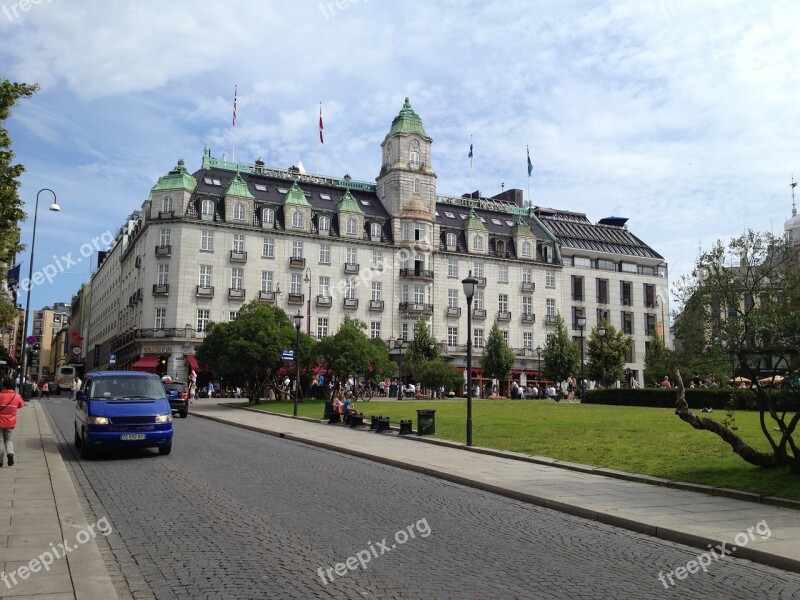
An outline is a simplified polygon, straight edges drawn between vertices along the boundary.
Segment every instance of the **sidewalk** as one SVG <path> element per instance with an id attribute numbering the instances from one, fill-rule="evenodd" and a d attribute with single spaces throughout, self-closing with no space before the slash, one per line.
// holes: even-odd
<path id="1" fill-rule="evenodd" d="M 463 445 L 448 442 L 428 443 L 422 438 L 362 430 L 327 423 L 239 409 L 221 404 L 216 400 L 197 400 L 190 408 L 191 415 L 202 417 L 395 466 L 641 533 L 699 548 L 704 552 L 722 545 L 735 556 L 786 570 L 800 572 L 800 511 L 784 507 L 631 481 L 550 465 L 556 462 L 539 456 L 538 463 L 517 460 L 494 450 L 473 448 L 468 453 Z"/>
<path id="2" fill-rule="evenodd" d="M 15 466 L 9 467 L 6 459 L 0 471 L 0 565 L 3 577 L 0 581 L 0 598 L 32 598 L 53 600 L 114 599 L 117 595 L 94 540 L 88 533 L 89 526 L 65 465 L 60 454 L 49 423 L 38 400 L 32 400 L 20 409 L 14 434 Z M 67 553 L 58 545 L 65 542 L 73 549 Z M 45 570 L 40 560 L 48 561 L 52 560 Z"/>

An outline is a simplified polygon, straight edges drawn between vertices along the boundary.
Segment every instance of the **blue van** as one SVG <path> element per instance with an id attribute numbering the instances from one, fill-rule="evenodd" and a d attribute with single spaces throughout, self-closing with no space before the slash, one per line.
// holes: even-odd
<path id="1" fill-rule="evenodd" d="M 105 448 L 138 448 L 157 447 L 161 455 L 167 455 L 171 453 L 173 434 L 173 419 L 171 409 L 164 386 L 160 378 L 154 374 L 132 371 L 101 371 L 88 374 L 82 390 L 77 392 L 74 425 L 74 443 L 81 451 L 81 458 L 91 458 L 97 450 Z"/>

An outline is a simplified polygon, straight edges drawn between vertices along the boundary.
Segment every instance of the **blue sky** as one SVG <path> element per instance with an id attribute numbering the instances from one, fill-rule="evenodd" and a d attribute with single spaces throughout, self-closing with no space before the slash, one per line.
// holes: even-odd
<path id="1" fill-rule="evenodd" d="M 800 4 L 786 0 L 765 2 L 677 0 L 600 2 L 506 0 L 502 2 L 410 0 L 400 3 L 375 0 L 185 2 L 126 1 L 0 0 L 0 74 L 13 80 L 42 85 L 35 97 L 17 106 L 8 124 L 17 160 L 27 166 L 20 193 L 31 209 L 39 188 L 55 189 L 63 212 L 48 213 L 43 193 L 37 227 L 36 270 L 112 229 L 141 204 L 152 185 L 182 157 L 191 171 L 199 168 L 205 144 L 215 157 L 231 156 L 231 117 L 234 85 L 238 85 L 236 159 L 285 168 L 302 160 L 307 170 L 324 174 L 373 181 L 379 170 L 381 141 L 407 95 L 432 138 L 438 193 L 455 196 L 469 191 L 469 142 L 474 142 L 472 186 L 488 196 L 513 186 L 528 191 L 525 147 L 529 145 L 534 168 L 529 187 L 533 204 L 585 212 L 593 222 L 610 215 L 628 217 L 630 229 L 667 259 L 671 283 L 690 271 L 700 248 L 749 229 L 780 232 L 791 213 L 790 176 L 800 176 L 798 87 Z M 70 299 L 97 260 L 93 256 L 33 290 L 32 308 Z M 317 122 L 322 101 L 326 144 L 318 147 Z M 32 217 L 23 227 L 23 242 L 30 242 Z"/>

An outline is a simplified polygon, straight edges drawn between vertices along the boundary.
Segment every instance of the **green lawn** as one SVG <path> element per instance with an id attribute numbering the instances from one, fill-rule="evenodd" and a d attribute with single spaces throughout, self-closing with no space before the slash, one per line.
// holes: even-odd
<path id="1" fill-rule="evenodd" d="M 785 470 L 766 470 L 747 464 L 713 433 L 695 430 L 675 416 L 673 409 L 571 404 L 545 401 L 474 400 L 473 405 L 473 445 L 520 452 L 630 472 L 796 499 L 800 499 L 800 478 Z M 366 415 L 390 416 L 393 420 L 413 419 L 416 431 L 416 409 L 436 409 L 436 437 L 465 443 L 466 400 L 427 400 L 419 401 L 357 403 L 357 407 Z M 742 411 L 735 413 L 737 432 L 747 443 L 761 450 L 768 450 L 768 445 L 759 427 L 758 413 Z M 322 401 L 305 401 L 298 406 L 300 416 L 322 418 L 324 407 Z M 292 402 L 261 402 L 257 408 L 291 415 Z M 706 415 L 721 421 L 726 415 L 723 410 Z"/>

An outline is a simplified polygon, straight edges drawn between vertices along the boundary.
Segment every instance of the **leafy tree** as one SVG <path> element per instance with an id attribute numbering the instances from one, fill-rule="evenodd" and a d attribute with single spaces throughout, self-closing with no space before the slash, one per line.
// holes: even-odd
<path id="1" fill-rule="evenodd" d="M 626 356 L 632 342 L 631 338 L 605 320 L 600 323 L 605 327 L 605 335 L 602 342 L 597 332 L 597 327 L 592 328 L 587 345 L 587 359 L 586 376 L 592 380 L 601 382 L 606 385 L 623 379 Z"/>
<path id="2" fill-rule="evenodd" d="M 722 351 L 731 361 L 733 371 L 757 382 L 763 370 L 774 374 L 776 367 L 789 374 L 796 373 L 800 348 L 800 271 L 797 258 L 789 241 L 773 234 L 749 232 L 727 242 L 717 241 L 711 249 L 699 256 L 691 276 L 685 276 L 676 283 L 675 289 L 684 306 L 682 318 L 687 326 L 676 329 L 682 351 L 702 352 L 706 355 Z M 682 380 L 677 372 L 678 392 L 675 414 L 696 429 L 711 431 L 730 444 L 734 452 L 750 463 L 764 467 L 789 467 L 795 472 L 800 472 L 800 452 L 794 440 L 795 429 L 800 419 L 800 411 L 793 414 L 779 410 L 775 398 L 757 383 L 757 395 L 762 431 L 770 448 L 769 452 L 760 451 L 746 443 L 731 430 L 715 420 L 696 416 L 689 410 L 685 400 Z M 768 418 L 774 422 L 771 428 Z"/>
<path id="3" fill-rule="evenodd" d="M 387 350 L 382 340 L 368 338 L 365 332 L 366 324 L 361 321 L 347 318 L 342 324 L 336 334 L 325 338 L 319 342 L 317 355 L 319 359 L 332 373 L 336 381 L 346 380 L 349 376 L 364 377 L 373 383 L 387 374 L 390 367 L 390 363 Z"/>
<path id="4" fill-rule="evenodd" d="M 437 389 L 444 386 L 446 392 L 459 390 L 464 384 L 464 378 L 463 373 L 453 366 L 439 359 L 424 361 L 417 366 L 415 373 L 418 380 L 423 385 L 430 388 Z"/>
<path id="5" fill-rule="evenodd" d="M 235 320 L 230 322 L 210 324 L 206 336 L 197 351 L 198 360 L 210 366 L 230 383 L 248 384 L 250 399 L 256 402 L 270 388 L 277 390 L 281 385 L 280 381 L 287 368 L 281 357 L 283 348 L 294 348 L 297 332 L 290 319 L 282 309 L 253 301 L 243 306 Z M 300 358 L 306 363 L 300 367 L 307 369 L 312 364 L 314 340 L 300 332 Z"/>
<path id="6" fill-rule="evenodd" d="M 404 351 L 403 371 L 414 379 L 420 379 L 417 375 L 417 369 L 423 362 L 437 359 L 440 355 L 439 347 L 436 341 L 430 333 L 429 329 L 425 321 L 420 320 L 415 323 L 413 338 Z"/>
<path id="7" fill-rule="evenodd" d="M 556 382 L 565 381 L 570 373 L 575 373 L 579 371 L 580 363 L 580 350 L 570 337 L 562 316 L 558 314 L 556 318 L 555 333 L 547 337 L 543 350 L 542 361 L 542 370 L 546 379 Z"/>
<path id="8" fill-rule="evenodd" d="M 489 333 L 487 341 L 480 359 L 480 365 L 484 375 L 499 381 L 505 381 L 509 379 L 515 360 L 513 352 L 508 346 L 497 324 L 495 323 Z"/>
<path id="9" fill-rule="evenodd" d="M 24 171 L 24 166 L 20 164 L 13 164 L 14 154 L 11 150 L 11 139 L 3 124 L 10 116 L 12 107 L 21 99 L 29 97 L 38 90 L 38 86 L 12 82 L 2 77 L 0 81 L 0 265 L 10 265 L 17 253 L 24 248 L 19 242 L 19 233 L 18 222 L 26 219 L 27 215 L 22 209 L 22 202 L 18 194 L 19 183 L 18 179 Z M 16 316 L 16 309 L 10 298 L 0 295 L 0 326 L 6 327 Z"/>
<path id="10" fill-rule="evenodd" d="M 643 375 L 645 383 L 660 383 L 665 375 L 669 375 L 675 372 L 675 358 L 670 350 L 666 348 L 660 336 L 654 334 L 651 338 L 645 357 L 645 366 Z"/>

